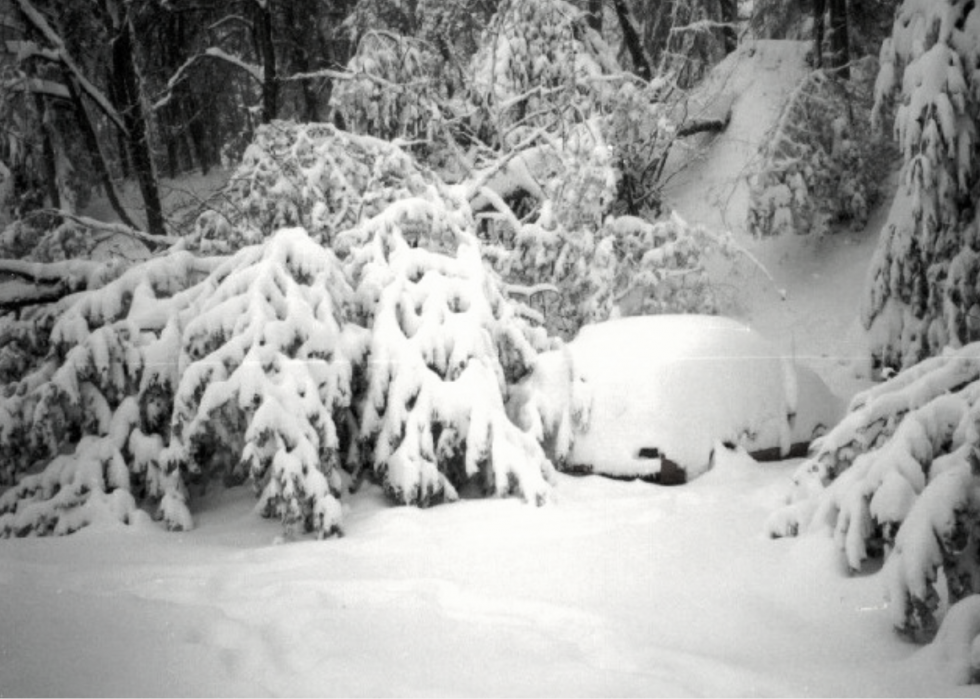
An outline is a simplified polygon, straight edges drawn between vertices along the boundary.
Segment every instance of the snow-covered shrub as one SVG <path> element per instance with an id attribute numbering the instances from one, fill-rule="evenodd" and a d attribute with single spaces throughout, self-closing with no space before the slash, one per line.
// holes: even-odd
<path id="1" fill-rule="evenodd" d="M 596 108 L 616 91 L 606 81 L 607 76 L 618 74 L 620 70 L 613 51 L 588 24 L 584 12 L 563 0 L 505 0 L 491 20 L 469 69 L 472 76 L 471 98 L 480 108 L 482 122 L 474 125 L 487 143 L 514 145 L 537 127 L 557 133 L 592 116 Z"/>
<path id="2" fill-rule="evenodd" d="M 331 96 L 331 104 L 343 117 L 345 127 L 351 131 L 388 140 L 397 138 L 434 140 L 434 128 L 440 116 L 438 104 L 446 98 L 446 86 L 440 83 L 441 61 L 430 46 L 416 39 L 385 32 L 370 31 L 360 40 L 357 51 L 348 63 L 347 70 L 354 75 L 352 79 L 339 81 Z"/>
<path id="3" fill-rule="evenodd" d="M 875 117 L 880 121 L 894 109 L 894 133 L 904 161 L 900 183 L 870 268 L 868 290 L 862 309 L 862 321 L 871 332 L 875 360 L 889 367 L 909 366 L 949 345 L 957 346 L 980 339 L 980 326 L 972 315 L 979 311 L 974 284 L 978 271 L 977 200 L 980 160 L 977 156 L 977 131 L 980 121 L 980 10 L 973 2 L 905 0 L 897 12 L 892 36 L 881 47 L 881 66 L 875 89 Z"/>
<path id="4" fill-rule="evenodd" d="M 539 347 L 551 346 L 544 333 L 517 317 L 493 272 L 483 263 L 469 205 L 446 187 L 425 179 L 403 151 L 373 138 L 344 135 L 331 127 L 294 128 L 288 164 L 321 173 L 339 160 L 343 166 L 329 172 L 346 189 L 307 190 L 303 196 L 322 197 L 312 206 L 337 254 L 300 228 L 244 230 L 223 224 L 232 235 L 213 244 L 229 247 L 256 236 L 263 241 L 224 257 L 203 257 L 180 249 L 131 267 L 114 281 L 86 279 L 87 288 L 3 328 L 0 359 L 0 448 L 17 457 L 3 462 L 2 481 L 13 486 L 0 497 L 0 535 L 68 533 L 101 517 L 130 521 L 138 509 L 149 508 L 175 530 L 192 526 L 190 494 L 212 479 L 250 480 L 261 496 L 260 512 L 280 519 L 288 531 L 303 530 L 326 536 L 340 532 L 344 480 L 366 465 L 395 501 L 426 505 L 464 493 L 519 494 L 536 503 L 545 500 L 552 467 L 536 440 L 510 423 L 503 407 L 510 385 L 525 373 Z M 258 155 L 253 179 L 281 194 L 289 183 L 262 169 Z M 260 211 L 300 212 L 294 188 Z M 242 199 L 258 206 L 261 187 L 245 190 Z M 89 262 L 74 263 L 81 274 L 102 268 Z"/>
<path id="5" fill-rule="evenodd" d="M 819 70 L 810 73 L 789 98 L 777 123 L 772 138 L 766 140 L 762 153 L 762 163 L 750 179 L 750 198 L 748 212 L 748 227 L 753 234 L 759 237 L 789 233 L 826 233 L 835 225 L 845 222 L 858 229 L 865 226 L 871 208 L 881 198 L 882 171 L 886 170 L 887 147 L 872 137 L 867 122 L 867 108 L 849 87 Z"/>
<path id="6" fill-rule="evenodd" d="M 248 476 L 262 492 L 263 513 L 280 517 L 289 529 L 300 525 L 323 536 L 339 531 L 340 446 L 334 419 L 351 404 L 351 366 L 363 357 L 364 339 L 342 317 L 351 293 L 337 259 L 297 228 L 282 231 L 262 246 L 246 248 L 225 261 L 197 259 L 182 251 L 137 266 L 105 287 L 82 294 L 55 320 L 50 336 L 56 353 L 24 378 L 6 386 L 0 410 L 0 445 L 11 450 L 28 434 L 31 457 L 46 467 L 38 474 L 26 476 L 0 498 L 0 534 L 65 533 L 89 522 L 102 502 L 124 521 L 138 502 L 153 502 L 170 529 L 190 527 L 186 488 L 188 480 Z M 115 496 L 117 490 L 133 494 L 133 498 Z"/>
<path id="7" fill-rule="evenodd" d="M 718 309 L 717 289 L 712 285 L 705 266 L 708 255 L 715 252 L 731 258 L 735 251 L 729 237 L 715 234 L 700 226 L 691 226 L 675 215 L 670 219 L 652 223 L 633 216 L 609 217 L 597 230 L 586 227 L 570 229 L 548 220 L 521 225 L 510 250 L 489 250 L 495 265 L 515 293 L 530 293 L 540 298 L 545 325 L 550 332 L 569 338 L 584 324 L 621 316 L 673 313 L 715 313 Z"/>
<path id="8" fill-rule="evenodd" d="M 118 452 L 125 455 L 131 431 L 139 424 L 149 403 L 144 400 L 142 378 L 158 344 L 166 338 L 166 333 L 157 338 L 170 316 L 185 310 L 194 296 L 189 290 L 209 271 L 212 262 L 194 259 L 188 252 L 178 252 L 140 264 L 102 287 L 91 284 L 89 289 L 42 309 L 13 325 L 12 337 L 19 352 L 8 355 L 22 371 L 5 371 L 0 396 L 0 448 L 10 457 L 3 460 L 2 481 L 18 485 L 0 497 L 0 533 L 69 531 L 88 522 L 88 514 L 81 518 L 72 511 L 85 505 L 91 493 L 110 495 L 117 488 L 129 490 L 130 482 L 120 477 Z M 99 469 L 108 469 L 101 481 L 96 477 Z M 23 474 L 44 468 L 40 473 L 20 478 Z M 116 511 L 122 517 L 128 516 L 125 508 Z M 63 516 L 70 518 L 63 525 L 57 522 Z M 114 507 L 123 501 L 112 497 Z"/>
<path id="9" fill-rule="evenodd" d="M 182 473 L 209 476 L 214 472 L 249 477 L 261 493 L 262 514 L 280 518 L 289 530 L 300 529 L 326 536 L 339 532 L 342 446 L 337 424 L 346 426 L 345 411 L 351 407 L 353 366 L 362 364 L 366 343 L 364 331 L 345 321 L 352 294 L 336 256 L 312 241 L 302 229 L 284 229 L 263 246 L 242 251 L 216 270 L 203 286 L 202 298 L 182 325 L 177 363 L 164 372 L 155 364 L 146 383 L 159 385 L 164 396 L 173 391 L 173 413 L 169 446 L 160 454 L 168 470 L 179 466 Z M 178 347 L 170 347 L 164 356 L 176 357 Z"/>
<path id="10" fill-rule="evenodd" d="M 944 600 L 951 604 L 980 590 L 980 425 L 980 344 L 976 343 L 927 360 L 855 396 L 842 422 L 815 443 L 815 450 L 794 475 L 794 491 L 789 505 L 774 513 L 768 524 L 771 535 L 784 536 L 812 530 L 832 530 L 850 569 L 860 571 L 868 558 L 886 558 L 883 570 L 894 625 L 901 633 L 920 640 L 934 636 Z"/>
<path id="11" fill-rule="evenodd" d="M 420 194 L 433 182 L 403 150 L 377 138 L 345 132 L 327 124 L 303 124 L 275 121 L 259 128 L 242 161 L 223 193 L 223 201 L 215 209 L 202 214 L 197 223 L 196 240 L 190 242 L 205 252 L 228 252 L 263 240 L 280 227 L 302 226 L 319 242 L 329 245 L 335 234 L 379 213 L 391 202 Z"/>
<path id="12" fill-rule="evenodd" d="M 618 214 L 658 216 L 661 212 L 660 179 L 672 142 L 678 130 L 669 117 L 670 106 L 662 100 L 663 84 L 658 79 L 644 86 L 633 80 L 623 80 L 610 102 L 600 123 L 602 132 L 611 152 L 611 157 L 617 172 L 617 189 L 613 210 Z"/>
<path id="13" fill-rule="evenodd" d="M 535 353 L 526 324 L 518 319 L 495 278 L 484 266 L 465 204 L 453 209 L 440 202 L 422 198 L 399 201 L 381 215 L 344 234 L 341 244 L 352 247 L 346 265 L 356 288 L 355 314 L 371 331 L 370 358 L 366 374 L 367 388 L 360 412 L 362 458 L 396 502 L 426 505 L 459 497 L 460 491 L 499 495 L 516 494 L 539 503 L 546 499 L 552 466 L 536 440 L 510 422 L 503 408 L 509 385 L 525 373 Z"/>

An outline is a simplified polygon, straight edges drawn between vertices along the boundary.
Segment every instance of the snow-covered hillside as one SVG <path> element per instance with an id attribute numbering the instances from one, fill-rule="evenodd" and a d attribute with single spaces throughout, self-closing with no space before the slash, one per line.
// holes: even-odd
<path id="1" fill-rule="evenodd" d="M 682 488 L 557 474 L 550 504 L 539 508 L 511 499 L 469 500 L 429 509 L 390 506 L 380 486 L 365 484 L 343 502 L 345 537 L 331 541 L 283 541 L 279 523 L 256 517 L 254 496 L 247 487 L 219 489 L 195 501 L 195 529 L 171 534 L 139 515 L 132 526 L 99 522 L 67 538 L 0 539 L 0 695 L 390 696 L 475 695 L 608 696 L 612 695 L 975 696 L 975 689 L 955 687 L 940 649 L 922 650 L 895 637 L 879 578 L 847 575 L 831 537 L 769 540 L 764 523 L 787 495 L 796 461 L 760 465 L 743 455 L 722 453 L 713 470 Z M 774 284 L 752 267 L 724 279 L 734 313 L 818 371 L 844 394 L 864 381 L 856 364 L 856 300 L 874 242 L 876 216 L 866 231 L 811 239 L 749 240 L 736 224 L 738 195 L 728 198 L 721 188 L 737 184 L 804 64 L 801 44 L 768 42 L 739 51 L 736 73 L 724 79 L 734 114 L 728 131 L 704 142 L 704 160 L 674 178 L 670 195 L 684 216 L 711 225 L 731 223 L 738 241 L 767 267 Z"/>

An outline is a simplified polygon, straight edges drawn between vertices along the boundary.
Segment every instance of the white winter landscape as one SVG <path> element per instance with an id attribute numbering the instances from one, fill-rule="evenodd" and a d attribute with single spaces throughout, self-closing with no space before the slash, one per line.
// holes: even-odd
<path id="1" fill-rule="evenodd" d="M 535 177 L 565 152 L 543 142 L 493 170 L 444 185 L 392 145 L 326 126 L 270 128 L 245 154 L 245 166 L 165 181 L 173 200 L 205 200 L 226 184 L 241 210 L 272 205 L 275 234 L 200 216 L 193 238 L 104 282 L 98 262 L 65 261 L 64 277 L 92 285 L 52 320 L 51 343 L 72 348 L 29 388 L 75 397 L 88 433 L 0 492 L 0 626 L 0 696 L 976 696 L 980 659 L 980 595 L 953 602 L 952 543 L 978 536 L 962 522 L 976 504 L 980 430 L 980 353 L 976 344 L 944 351 L 885 380 L 873 370 L 860 312 L 882 231 L 896 215 L 889 195 L 871 207 L 861 225 L 805 235 L 754 236 L 748 224 L 753 192 L 748 178 L 811 73 L 808 41 L 745 40 L 690 93 L 693 117 L 727 116 L 725 126 L 677 144 L 665 164 L 663 196 L 674 217 L 655 225 L 625 215 L 617 220 L 624 239 L 656 242 L 664 259 L 702 245 L 714 314 L 674 312 L 590 323 L 564 342 L 528 332 L 481 257 L 507 256 L 469 232 L 473 209 L 491 210 L 543 259 L 561 236 L 548 207 L 531 223 L 503 204 L 504 193 L 538 187 Z M 350 427 L 333 421 L 361 390 L 360 427 L 373 441 L 373 466 L 344 471 L 332 450 Z M 0 397 L 0 445 L 10 445 L 19 423 L 26 388 Z M 211 481 L 180 476 L 204 444 L 212 463 L 239 462 Z M 131 235 L 112 235 L 92 259 L 148 256 Z M 303 166 L 297 179 L 271 177 L 270 153 L 284 142 Z M 584 128 L 564 148 L 605 161 L 607 144 Z M 166 443 L 147 404 L 158 387 L 174 412 Z M 501 396 L 507 365 L 496 347 L 506 347 L 529 371 Z M 81 215 L 116 223 L 110 204 L 96 197 Z M 20 315 L 0 315 L 0 343 L 23 329 Z M 288 208 L 316 198 L 298 180 L 335 187 L 302 212 Z M 632 301 L 599 291 L 587 303 L 619 310 Z M 0 276 L 0 300 L 23 294 L 22 283 Z M 522 277 L 511 295 L 555 291 Z M 601 242 L 584 265 L 597 277 L 604 273 Z M 901 176 L 898 156 L 879 176 L 892 186 Z M 135 384 L 107 398 L 89 368 L 107 385 Z M 923 628 L 936 636 L 929 644 L 908 640 Z M 29 424 L 46 425 L 42 398 Z M 563 202 L 584 217 L 590 201 Z M 665 477 L 668 457 L 685 483 Z M 790 450 L 817 438 L 805 458 Z M 351 368 L 370 356 L 363 377 Z M 25 457 L 8 450 L 0 464 Z"/>

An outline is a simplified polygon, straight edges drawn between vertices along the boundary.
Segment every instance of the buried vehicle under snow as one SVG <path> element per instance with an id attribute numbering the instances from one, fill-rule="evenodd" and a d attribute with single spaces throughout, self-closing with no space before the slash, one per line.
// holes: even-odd
<path id="1" fill-rule="evenodd" d="M 681 483 L 710 469 L 715 445 L 740 446 L 760 461 L 804 455 L 811 440 L 833 426 L 844 413 L 844 402 L 832 393 L 814 372 L 781 355 L 774 346 L 756 332 L 731 319 L 712 316 L 666 315 L 624 318 L 587 326 L 562 349 L 539 355 L 530 375 L 516 386 L 507 404 L 511 418 L 540 439 L 561 470 L 626 478 L 641 478 L 664 484 Z"/>

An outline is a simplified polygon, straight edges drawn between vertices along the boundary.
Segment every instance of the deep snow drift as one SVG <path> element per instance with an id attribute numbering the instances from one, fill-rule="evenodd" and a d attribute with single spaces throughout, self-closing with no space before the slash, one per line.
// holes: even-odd
<path id="1" fill-rule="evenodd" d="M 67 538 L 0 540 L 0 695 L 811 695 L 975 695 L 975 689 L 950 685 L 941 654 L 904 643 L 894 636 L 879 577 L 848 577 L 831 537 L 771 541 L 763 525 L 787 494 L 795 462 L 762 465 L 722 450 L 713 470 L 684 487 L 670 488 L 591 477 L 557 476 L 552 504 L 538 508 L 513 500 L 471 500 L 430 509 L 389 507 L 379 487 L 366 485 L 344 501 L 346 538 L 324 542 L 302 540 L 279 545 L 280 524 L 259 518 L 249 489 L 218 490 L 196 501 L 195 530 L 169 535 L 142 517 L 132 526 L 99 523 Z M 850 346 L 857 295 L 874 239 L 873 232 L 810 240 L 791 239 L 747 244 L 789 294 L 783 302 L 769 283 L 733 277 L 733 306 L 743 318 L 846 389 L 857 380 Z M 745 92 L 735 103 L 732 125 L 715 143 L 676 200 L 684 216 L 715 216 L 704 204 L 706 190 L 741 172 L 750 150 L 733 152 L 734 144 L 763 138 L 783 89 L 801 69 L 799 45 L 768 43 L 743 61 L 731 83 L 752 78 L 760 93 Z"/>

